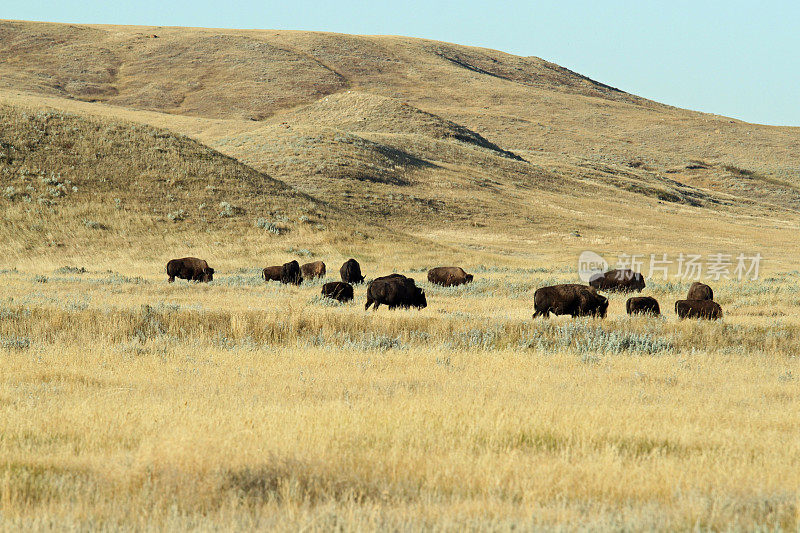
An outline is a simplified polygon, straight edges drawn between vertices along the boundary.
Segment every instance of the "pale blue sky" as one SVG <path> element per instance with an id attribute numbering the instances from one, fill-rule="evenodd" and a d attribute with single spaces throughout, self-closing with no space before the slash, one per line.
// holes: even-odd
<path id="1" fill-rule="evenodd" d="M 441 1 L 375 2 L 347 0 L 313 1 L 216 0 L 170 1 L 141 0 L 126 2 L 91 0 L 3 0 L 0 9 L 0 18 L 83 23 L 131 24 L 334 31 L 343 33 L 408 35 L 497 49 L 516 54 L 539 56 L 622 90 L 675 106 L 726 115 L 757 123 L 800 126 L 800 1 L 750 1 L 579 1 L 523 2 Z"/>

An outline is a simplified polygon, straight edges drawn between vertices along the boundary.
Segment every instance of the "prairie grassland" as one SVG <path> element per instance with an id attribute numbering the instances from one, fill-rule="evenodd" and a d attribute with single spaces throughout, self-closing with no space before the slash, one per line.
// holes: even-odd
<path id="1" fill-rule="evenodd" d="M 570 268 L 476 268 L 476 283 L 452 290 L 424 285 L 430 305 L 423 311 L 363 312 L 363 287 L 352 304 L 340 305 L 319 299 L 320 280 L 298 288 L 260 282 L 257 268 L 222 271 L 211 284 L 167 283 L 159 265 L 151 265 L 120 273 L 70 267 L 45 272 L 3 271 L 0 298 L 0 458 L 0 517 L 5 528 L 25 527 L 358 529 L 563 527 L 634 528 L 797 529 L 800 475 L 800 393 L 797 386 L 800 296 L 797 272 L 773 273 L 759 282 L 714 285 L 726 313 L 723 323 L 677 322 L 670 305 L 685 293 L 686 283 L 656 283 L 646 292 L 659 298 L 667 317 L 658 319 L 624 317 L 624 296 L 613 295 L 607 320 L 530 320 L 533 289 L 546 283 L 575 280 Z M 364 264 L 369 276 L 388 270 L 388 263 Z"/>
<path id="2" fill-rule="evenodd" d="M 543 60 L 419 39 L 291 32 L 59 25 L 0 20 L 0 529 L 517 529 L 654 529 L 797 530 L 800 525 L 800 367 L 800 274 L 797 270 L 799 130 L 755 125 L 661 105 L 610 88 Z M 761 253 L 765 259 L 760 281 L 711 283 L 726 315 L 722 322 L 676 321 L 672 309 L 688 282 L 651 282 L 645 292 L 658 298 L 666 318 L 627 318 L 623 296 L 613 295 L 607 320 L 531 320 L 533 291 L 539 286 L 576 280 L 574 260 L 586 249 L 605 253 Z M 261 282 L 259 268 L 293 259 L 326 261 L 330 281 L 344 259 L 359 259 L 368 278 L 398 269 L 422 281 L 430 305 L 422 311 L 363 311 L 364 287 L 351 305 L 321 300 L 319 279 L 296 288 Z M 217 271 L 212 284 L 166 283 L 165 261 L 186 255 L 206 258 Z M 477 276 L 469 287 L 442 289 L 423 282 L 428 266 L 460 264 Z"/>

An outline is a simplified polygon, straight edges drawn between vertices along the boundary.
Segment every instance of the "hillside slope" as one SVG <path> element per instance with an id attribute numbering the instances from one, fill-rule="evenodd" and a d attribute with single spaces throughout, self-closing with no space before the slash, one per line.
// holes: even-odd
<path id="1" fill-rule="evenodd" d="M 515 56 L 496 51 L 420 39 L 268 30 L 258 31 L 70 25 L 7 21 L 0 23 L 0 87 L 140 109 L 148 109 L 193 116 L 260 120 L 329 95 L 350 89 L 398 99 L 469 128 L 511 151 L 565 152 L 593 159 L 601 154 L 623 162 L 638 159 L 652 159 L 651 164 L 682 164 L 688 159 L 728 159 L 728 163 L 753 170 L 779 172 L 780 165 L 788 165 L 799 141 L 796 129 L 760 127 L 718 117 L 671 108 L 617 90 L 538 58 Z"/>
<path id="2" fill-rule="evenodd" d="M 722 117 L 673 108 L 637 97 L 535 57 L 519 57 L 496 51 L 413 38 L 263 30 L 253 31 L 152 27 L 92 26 L 0 21 L 0 100 L 16 106 L 44 106 L 105 120 L 121 118 L 187 135 L 319 201 L 365 227 L 379 225 L 467 249 L 524 254 L 532 248 L 604 246 L 714 246 L 720 237 L 763 245 L 761 227 L 781 232 L 796 225 L 800 203 L 800 129 L 752 125 Z M 174 206 L 200 218 L 189 198 L 179 198 Z M 627 228 L 647 228 L 646 235 Z M 158 200 L 145 196 L 143 206 Z M 169 214 L 171 207 L 153 206 Z"/>
<path id="3" fill-rule="evenodd" d="M 27 253 L 72 253 L 106 248 L 112 254 L 127 246 L 147 253 L 164 249 L 164 240 L 178 242 L 207 233 L 207 240 L 260 238 L 266 240 L 283 232 L 331 232 L 340 227 L 338 213 L 311 197 L 294 191 L 291 187 L 188 138 L 156 128 L 65 113 L 47 109 L 0 105 L 0 182 L 2 186 L 0 229 L 7 257 Z"/>
<path id="4" fill-rule="evenodd" d="M 28 86 L 44 93 L 92 101 L 202 116 L 260 118 L 293 105 L 311 102 L 324 95 L 359 86 L 371 91 L 408 88 L 438 96 L 456 89 L 451 82 L 467 82 L 477 76 L 487 76 L 495 81 L 523 87 L 555 88 L 567 94 L 578 94 L 619 101 L 645 103 L 641 100 L 537 58 L 521 58 L 493 51 L 409 38 L 360 36 L 303 32 L 210 30 L 177 28 L 140 28 L 52 24 L 3 21 L 0 27 L 3 85 L 10 87 Z M 446 77 L 451 84 L 440 83 Z"/>

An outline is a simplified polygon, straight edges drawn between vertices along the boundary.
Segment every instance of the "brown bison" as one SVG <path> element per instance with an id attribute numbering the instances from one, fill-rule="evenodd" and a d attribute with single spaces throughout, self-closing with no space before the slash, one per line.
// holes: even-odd
<path id="1" fill-rule="evenodd" d="M 645 286 L 645 282 L 642 274 L 628 269 L 616 269 L 603 273 L 599 273 L 592 276 L 589 282 L 589 285 L 599 290 L 614 292 L 640 292 Z"/>
<path id="2" fill-rule="evenodd" d="M 356 260 L 351 258 L 346 261 L 340 268 L 340 275 L 343 282 L 356 284 L 364 282 L 364 277 L 361 272 L 360 265 Z"/>
<path id="3" fill-rule="evenodd" d="M 331 282 L 323 284 L 321 292 L 322 296 L 342 302 L 348 302 L 353 300 L 354 296 L 353 286 L 348 283 L 342 282 Z"/>
<path id="4" fill-rule="evenodd" d="M 281 283 L 299 285 L 302 283 L 303 279 L 299 264 L 296 260 L 294 260 L 282 265 L 281 270 L 280 279 Z"/>
<path id="5" fill-rule="evenodd" d="M 270 266 L 263 269 L 262 274 L 262 278 L 266 281 L 281 281 L 281 277 L 282 265 L 276 266 Z"/>
<path id="6" fill-rule="evenodd" d="M 461 267 L 436 267 L 428 271 L 428 281 L 434 284 L 441 285 L 447 287 L 452 286 L 456 286 L 472 282 L 473 278 L 473 274 L 467 274 Z"/>
<path id="7" fill-rule="evenodd" d="M 207 261 L 192 257 L 186 257 L 179 259 L 173 259 L 168 262 L 166 268 L 169 283 L 174 282 L 175 278 L 185 279 L 190 281 L 207 282 L 213 281 L 214 269 L 209 267 Z"/>
<path id="8" fill-rule="evenodd" d="M 675 312 L 680 319 L 691 318 L 707 319 L 714 320 L 721 319 L 723 315 L 721 306 L 716 302 L 709 300 L 690 300 L 678 300 L 675 304 Z"/>
<path id="9" fill-rule="evenodd" d="M 574 317 L 582 316 L 605 317 L 607 312 L 608 304 L 608 299 L 597 293 L 595 288 L 578 284 L 562 284 L 537 289 L 534 294 L 534 303 L 535 311 L 533 318 L 540 316 L 547 318 L 551 312 L 557 315 L 570 315 Z"/>
<path id="10" fill-rule="evenodd" d="M 316 261 L 301 265 L 300 269 L 303 277 L 307 279 L 324 278 L 326 274 L 326 267 L 324 261 Z"/>
<path id="11" fill-rule="evenodd" d="M 686 300 L 713 300 L 713 291 L 710 286 L 699 282 L 694 282 L 690 287 L 687 296 Z"/>
<path id="12" fill-rule="evenodd" d="M 660 309 L 657 299 L 647 296 L 645 297 L 632 297 L 627 300 L 626 305 L 626 310 L 629 315 L 638 314 L 645 314 L 660 315 Z"/>
<path id="13" fill-rule="evenodd" d="M 427 302 L 424 291 L 415 285 L 415 281 L 411 278 L 398 274 L 391 275 L 377 278 L 370 283 L 367 289 L 367 301 L 365 305 L 365 310 L 369 310 L 370 305 L 374 305 L 376 311 L 381 303 L 392 309 L 399 307 L 405 308 L 414 307 L 421 309 L 427 307 Z"/>
<path id="14" fill-rule="evenodd" d="M 393 273 L 388 275 L 375 278 L 376 279 L 372 281 L 380 280 L 395 279 L 395 278 L 400 279 L 405 279 L 410 280 L 414 282 L 413 278 L 408 277 L 402 274 L 397 273 Z"/>

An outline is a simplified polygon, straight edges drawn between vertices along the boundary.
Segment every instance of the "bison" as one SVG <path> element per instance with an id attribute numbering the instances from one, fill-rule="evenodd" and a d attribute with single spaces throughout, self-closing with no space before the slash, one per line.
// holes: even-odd
<path id="1" fill-rule="evenodd" d="M 376 279 L 372 281 L 380 280 L 395 279 L 405 279 L 410 280 L 414 282 L 413 278 L 408 277 L 402 274 L 397 273 L 393 273 L 388 275 L 375 278 Z"/>
<path id="2" fill-rule="evenodd" d="M 340 302 L 348 302 L 353 300 L 354 296 L 353 286 L 348 283 L 342 282 L 330 282 L 323 284 L 321 292 L 322 296 L 336 300 Z"/>
<path id="3" fill-rule="evenodd" d="M 270 266 L 263 269 L 262 274 L 262 278 L 266 281 L 281 281 L 281 272 L 283 267 L 280 265 L 276 266 Z"/>
<path id="4" fill-rule="evenodd" d="M 632 297 L 627 300 L 626 305 L 626 310 L 628 315 L 639 314 L 645 314 L 660 315 L 660 309 L 657 299 L 647 296 L 645 297 Z"/>
<path id="5" fill-rule="evenodd" d="M 340 275 L 343 282 L 356 284 L 364 282 L 364 277 L 361 272 L 360 265 L 356 260 L 351 258 L 346 261 L 340 268 Z"/>
<path id="6" fill-rule="evenodd" d="M 538 288 L 534 294 L 534 303 L 535 311 L 533 318 L 540 316 L 547 318 L 551 312 L 558 316 L 568 314 L 574 317 L 582 316 L 605 317 L 607 312 L 608 304 L 608 299 L 597 293 L 595 288 L 578 284 L 563 284 Z"/>
<path id="7" fill-rule="evenodd" d="M 710 286 L 699 282 L 694 282 L 690 287 L 687 296 L 686 300 L 713 300 L 713 291 Z"/>
<path id="8" fill-rule="evenodd" d="M 173 259 L 168 262 L 166 267 L 166 271 L 168 275 L 168 282 L 171 283 L 177 278 L 201 282 L 209 282 L 213 280 L 214 269 L 209 267 L 207 261 L 192 257 L 186 257 L 179 259 Z"/>
<path id="9" fill-rule="evenodd" d="M 428 281 L 434 284 L 441 285 L 447 287 L 452 286 L 456 286 L 472 282 L 473 278 L 473 274 L 467 274 L 461 267 L 436 267 L 428 271 Z"/>
<path id="10" fill-rule="evenodd" d="M 282 265 L 281 270 L 280 279 L 281 283 L 299 285 L 302 283 L 303 279 L 299 264 L 295 259 Z"/>
<path id="11" fill-rule="evenodd" d="M 380 304 L 385 304 L 391 309 L 399 307 L 405 308 L 414 307 L 421 309 L 427 307 L 427 301 L 423 290 L 417 287 L 413 279 L 399 274 L 393 274 L 391 275 L 377 278 L 370 283 L 367 289 L 367 301 L 365 305 L 365 310 L 368 310 L 370 306 L 374 304 L 374 309 L 377 310 Z"/>
<path id="12" fill-rule="evenodd" d="M 641 292 L 645 286 L 645 283 L 642 274 L 628 269 L 616 269 L 603 273 L 598 273 L 592 276 L 589 282 L 589 285 L 599 290 L 614 292 Z"/>
<path id="13" fill-rule="evenodd" d="M 721 319 L 723 315 L 721 306 L 716 302 L 709 300 L 678 300 L 675 304 L 675 312 L 680 319 L 691 318 L 707 319 L 714 320 Z"/>
<path id="14" fill-rule="evenodd" d="M 300 267 L 302 275 L 305 279 L 324 278 L 326 274 L 326 267 L 324 261 L 317 261 L 304 264 Z"/>

